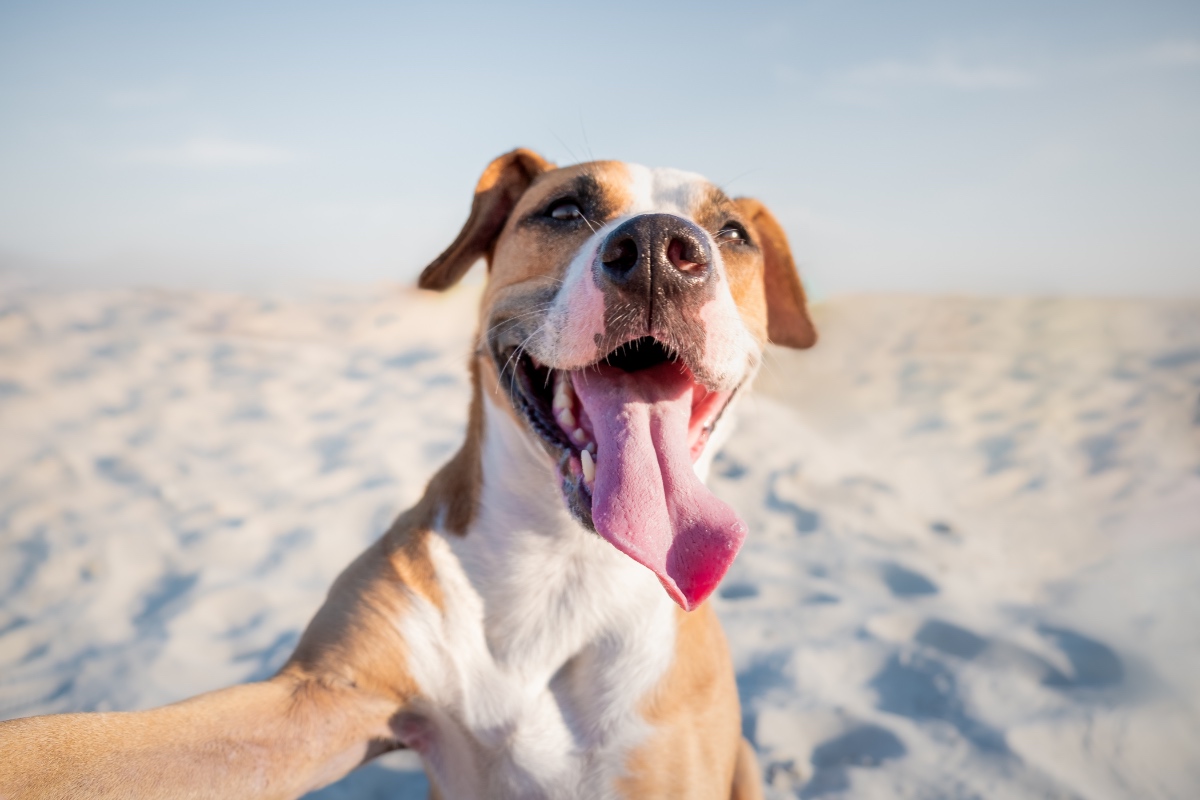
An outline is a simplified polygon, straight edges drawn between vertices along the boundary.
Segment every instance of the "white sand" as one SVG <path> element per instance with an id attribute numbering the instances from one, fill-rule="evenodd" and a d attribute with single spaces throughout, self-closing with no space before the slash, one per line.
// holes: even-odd
<path id="1" fill-rule="evenodd" d="M 749 734 L 760 752 L 772 796 L 1191 798 L 1200 796 L 1200 301 L 964 300 L 867 297 L 838 299 L 818 309 L 824 341 L 810 353 L 774 352 L 756 395 L 743 405 L 741 428 L 717 463 L 714 484 L 747 518 L 753 534 L 715 601 L 733 645 Z M 403 290 L 354 290 L 299 297 L 252 298 L 207 293 L 43 291 L 0 283 L 0 718 L 59 711 L 142 708 L 273 672 L 281 663 L 336 573 L 408 503 L 461 439 L 467 398 L 466 353 L 474 317 L 473 289 L 434 299 Z M 323 798 L 424 797 L 425 784 L 410 757 L 395 753 L 319 794 Z"/>

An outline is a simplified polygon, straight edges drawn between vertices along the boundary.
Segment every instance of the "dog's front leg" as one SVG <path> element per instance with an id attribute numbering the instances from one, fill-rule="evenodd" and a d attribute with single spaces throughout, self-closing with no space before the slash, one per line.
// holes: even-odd
<path id="1" fill-rule="evenodd" d="M 389 710 L 384 704 L 355 696 L 352 689 L 316 685 L 307 679 L 282 674 L 266 682 L 231 687 L 157 709 L 140 712 L 56 715 L 0 722 L 0 796 L 10 800 L 21 798 L 292 798 L 336 780 L 373 754 L 371 749 L 390 736 L 387 726 Z"/>
<path id="2" fill-rule="evenodd" d="M 391 553 L 383 541 L 367 551 L 340 576 L 289 663 L 271 680 L 226 688 L 160 708 L 139 712 L 64 714 L 0 722 L 0 797 L 4 800 L 94 798 L 293 798 L 332 782 L 381 752 L 408 744 L 396 723 L 413 693 L 403 670 L 405 648 L 394 623 L 406 603 L 404 553 Z"/>

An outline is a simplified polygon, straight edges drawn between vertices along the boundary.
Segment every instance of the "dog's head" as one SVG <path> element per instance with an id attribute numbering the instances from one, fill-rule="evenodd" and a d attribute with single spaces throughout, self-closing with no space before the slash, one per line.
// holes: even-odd
<path id="1" fill-rule="evenodd" d="M 767 209 L 752 198 L 731 199 L 699 175 L 614 162 L 595 162 L 558 169 L 530 150 L 516 150 L 492 161 L 478 182 L 470 216 L 455 242 L 421 274 L 420 287 L 440 290 L 455 284 L 478 258 L 487 257 L 489 276 L 481 311 L 480 344 L 485 380 L 544 449 L 554 468 L 564 501 L 576 519 L 656 574 L 673 599 L 687 610 L 696 607 L 716 587 L 744 540 L 746 525 L 702 484 L 694 469 L 726 407 L 757 370 L 766 341 L 806 349 L 817 339 L 783 230 Z"/>

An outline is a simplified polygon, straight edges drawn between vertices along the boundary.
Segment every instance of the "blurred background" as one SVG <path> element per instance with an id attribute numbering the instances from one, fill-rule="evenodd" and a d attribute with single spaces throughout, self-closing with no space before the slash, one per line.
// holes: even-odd
<path id="1" fill-rule="evenodd" d="M 530 146 L 560 163 L 608 157 L 698 171 L 736 193 L 760 196 L 777 211 L 794 240 L 804 272 L 819 297 L 861 290 L 1168 295 L 1200 288 L 1200 8 L 1195 2 L 1104 2 L 1093 2 L 497 3 L 5 3 L 0 10 L 0 266 L 85 284 L 263 287 L 298 281 L 408 281 L 457 232 L 477 175 L 490 158 L 514 146 Z"/>
<path id="2" fill-rule="evenodd" d="M 812 297 L 821 344 L 805 352 L 771 349 L 729 444 L 716 458 L 711 482 L 753 531 L 712 602 L 729 635 L 747 737 L 757 750 L 769 798 L 1053 799 L 1200 798 L 1200 145 L 1200 2 L 492 3 L 0 3 L 0 720 L 50 712 L 142 709 L 278 671 L 337 573 L 420 496 L 428 477 L 461 444 L 470 389 L 466 367 L 483 270 L 442 296 L 407 288 L 463 224 L 479 172 L 496 154 L 526 145 L 561 163 L 605 157 L 697 171 L 735 193 L 762 198 L 784 222 Z M 412 754 L 393 753 L 312 796 L 321 800 L 426 798 L 429 786 Z"/>

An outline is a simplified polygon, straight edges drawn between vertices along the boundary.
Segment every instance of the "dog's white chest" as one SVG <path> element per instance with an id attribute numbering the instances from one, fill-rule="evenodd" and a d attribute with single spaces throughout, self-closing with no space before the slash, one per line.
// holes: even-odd
<path id="1" fill-rule="evenodd" d="M 650 732 L 637 707 L 667 671 L 674 653 L 674 608 L 651 574 L 598 538 L 580 531 L 554 538 L 511 529 L 501 538 L 478 528 L 465 538 L 432 536 L 429 549 L 445 599 L 442 611 L 419 599 L 401 624 L 409 649 L 409 668 L 428 702 L 435 743 L 426 757 L 448 799 L 456 797 L 608 797 L 624 768 L 630 750 Z"/>

